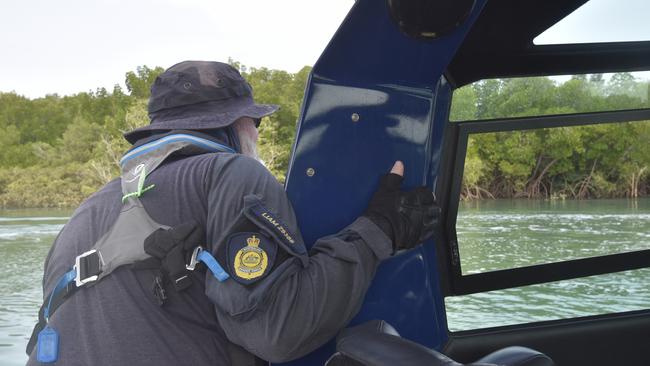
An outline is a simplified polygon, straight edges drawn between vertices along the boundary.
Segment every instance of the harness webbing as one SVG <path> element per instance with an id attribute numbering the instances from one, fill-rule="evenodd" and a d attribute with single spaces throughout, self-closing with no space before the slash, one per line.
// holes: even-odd
<path id="1" fill-rule="evenodd" d="M 34 329 L 26 349 L 28 355 L 32 353 L 37 341 L 46 351 L 40 350 L 37 354 L 40 362 L 55 362 L 58 357 L 58 335 L 48 324 L 51 317 L 58 308 L 80 288 L 94 284 L 121 266 L 154 259 L 145 249 L 145 241 L 156 234 L 158 239 L 173 235 L 175 229 L 158 223 L 150 217 L 138 198 L 144 193 L 153 188 L 153 184 L 145 187 L 146 176 L 153 171 L 168 157 L 177 151 L 187 155 L 209 152 L 234 152 L 231 148 L 212 141 L 188 134 L 173 134 L 137 147 L 126 153 L 120 162 L 122 169 L 122 201 L 124 205 L 117 219 L 110 229 L 94 244 L 92 249 L 76 257 L 74 266 L 59 279 L 39 311 L 39 320 Z M 197 238 L 193 237 L 190 244 L 176 238 L 169 252 L 180 257 L 173 260 L 182 267 L 186 251 L 192 252 L 191 261 L 182 268 L 174 268 L 175 274 L 181 273 L 181 277 L 173 279 L 176 290 L 182 290 L 189 285 L 178 286 L 180 280 L 190 281 L 183 271 L 193 271 L 199 262 L 204 263 L 218 281 L 224 281 L 230 277 L 209 251 L 203 251 Z M 179 241 L 182 248 L 171 251 Z M 41 345 L 42 338 L 48 340 Z M 162 256 L 168 256 L 166 251 Z"/>
<path id="2" fill-rule="evenodd" d="M 72 269 L 64 274 L 60 279 L 52 292 L 49 297 L 48 305 L 45 307 L 43 316 L 46 323 L 49 322 L 49 317 L 54 311 L 50 309 L 52 305 L 53 298 L 64 289 L 67 289 L 68 285 L 73 282 L 76 276 L 76 270 Z"/>

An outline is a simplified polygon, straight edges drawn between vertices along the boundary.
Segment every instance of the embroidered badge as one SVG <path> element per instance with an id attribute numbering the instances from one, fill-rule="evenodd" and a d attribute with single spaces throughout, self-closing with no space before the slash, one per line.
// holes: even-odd
<path id="1" fill-rule="evenodd" d="M 235 265 L 235 272 L 237 276 L 248 280 L 256 278 L 264 274 L 268 265 L 268 258 L 266 253 L 263 249 L 259 248 L 260 239 L 253 235 L 247 239 L 247 246 L 239 250 L 236 255 L 234 263 Z"/>
<path id="2" fill-rule="evenodd" d="M 249 233 L 237 233 L 231 236 L 228 241 L 228 260 L 231 271 L 234 275 L 234 279 L 243 284 L 249 284 L 254 282 L 266 274 L 269 267 L 272 267 L 276 252 L 276 246 L 271 240 L 261 233 Z"/>
<path id="3" fill-rule="evenodd" d="M 261 224 L 268 228 L 277 235 L 277 237 L 285 243 L 288 250 L 296 254 L 305 254 L 306 250 L 303 244 L 296 241 L 295 236 L 281 220 L 265 207 L 258 203 L 250 208 L 252 214 Z"/>

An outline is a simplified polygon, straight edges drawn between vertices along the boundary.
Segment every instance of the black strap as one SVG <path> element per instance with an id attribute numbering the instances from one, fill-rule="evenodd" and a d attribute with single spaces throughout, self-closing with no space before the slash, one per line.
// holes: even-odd
<path id="1" fill-rule="evenodd" d="M 102 265 L 100 256 L 99 252 L 95 251 L 91 253 L 83 256 L 79 258 L 76 268 L 77 273 L 80 280 L 83 281 L 93 276 L 98 276 L 102 271 Z"/>
<path id="2" fill-rule="evenodd" d="M 159 229 L 155 231 L 145 239 L 144 246 L 145 252 L 160 261 L 161 267 L 165 274 L 172 284 L 176 291 L 182 291 L 188 288 L 192 283 L 190 273 L 186 267 L 189 262 L 193 249 L 200 245 L 204 239 L 204 233 L 200 225 L 194 222 L 187 222 L 169 229 Z"/>
<path id="3" fill-rule="evenodd" d="M 44 315 L 44 311 L 51 294 L 44 298 L 47 300 L 44 302 L 39 310 L 38 317 L 38 321 L 33 330 L 27 345 L 26 350 L 27 355 L 31 354 L 36 344 L 38 333 L 45 327 L 46 323 Z M 52 299 L 50 307 L 50 318 L 54 313 L 61 304 L 62 304 L 79 289 L 74 282 L 69 282 L 65 288 L 57 293 Z"/>
<path id="4" fill-rule="evenodd" d="M 90 253 L 86 253 L 78 257 L 75 264 L 79 280 L 82 281 L 94 276 L 98 276 L 102 271 L 101 266 L 101 259 L 97 251 Z M 50 318 L 61 305 L 79 289 L 74 281 L 67 283 L 65 288 L 58 292 L 52 297 L 49 312 Z M 30 355 L 34 348 L 37 340 L 38 334 L 45 327 L 46 323 L 44 315 L 45 308 L 50 301 L 51 293 L 43 299 L 46 299 L 39 310 L 38 322 L 35 326 L 27 345 L 26 350 L 27 355 Z"/>
<path id="5" fill-rule="evenodd" d="M 159 229 L 155 231 L 146 238 L 144 244 L 145 252 L 153 257 L 133 264 L 133 269 L 159 269 L 164 273 L 155 276 L 151 290 L 161 306 L 167 298 L 163 284 L 163 277 L 167 277 L 172 284 L 175 290 L 180 291 L 184 290 L 192 284 L 190 274 L 186 267 L 193 250 L 204 241 L 204 233 L 200 225 L 194 222 L 190 222 L 168 229 Z M 77 269 L 81 281 L 101 273 L 101 259 L 97 251 L 78 258 Z M 75 282 L 71 282 L 53 297 L 49 312 L 50 318 L 59 306 L 75 293 L 81 287 L 77 287 Z M 45 327 L 44 310 L 51 295 L 49 293 L 39 311 L 39 321 L 35 326 L 25 351 L 30 355 L 35 346 L 39 332 Z"/>

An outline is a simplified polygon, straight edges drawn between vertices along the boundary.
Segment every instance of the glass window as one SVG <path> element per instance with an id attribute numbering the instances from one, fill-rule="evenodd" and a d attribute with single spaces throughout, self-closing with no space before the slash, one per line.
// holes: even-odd
<path id="1" fill-rule="evenodd" d="M 450 116 L 450 121 L 459 121 L 517 117 L 594 112 L 646 108 L 650 108 L 650 71 L 631 72 L 600 74 L 518 78 L 482 80 L 462 87 L 454 91 Z"/>
<path id="2" fill-rule="evenodd" d="M 647 309 L 650 303 L 650 288 L 647 284 L 650 277 L 650 269 L 642 269 L 556 282 L 454 297 L 447 297 L 445 301 L 449 331 L 459 331 L 561 319 Z"/>
<path id="3" fill-rule="evenodd" d="M 650 121 L 632 122 L 475 134 L 469 136 L 461 189 L 461 198 L 456 225 L 457 239 L 463 275 L 604 255 L 650 249 L 650 133 Z"/>
<path id="4" fill-rule="evenodd" d="M 650 3 L 646 0 L 591 0 L 563 19 L 542 33 L 534 39 L 535 45 L 590 43 L 610 42 L 643 41 L 650 40 L 650 29 L 647 22 L 647 16 L 650 12 Z"/>

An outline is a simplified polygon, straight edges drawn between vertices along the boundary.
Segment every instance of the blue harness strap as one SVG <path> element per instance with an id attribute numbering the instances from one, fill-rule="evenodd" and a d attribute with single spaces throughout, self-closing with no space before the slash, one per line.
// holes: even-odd
<path id="1" fill-rule="evenodd" d="M 207 151 L 218 152 L 223 152 L 236 153 L 233 149 L 228 146 L 220 144 L 216 142 L 188 134 L 174 134 L 148 143 L 132 149 L 123 156 L 120 161 L 120 166 L 123 166 L 130 160 L 152 151 L 159 149 L 163 146 L 179 142 L 188 142 L 195 146 L 201 147 Z"/>
<path id="2" fill-rule="evenodd" d="M 211 253 L 205 250 L 201 246 L 197 246 L 194 250 L 191 258 L 189 263 L 186 268 L 191 271 L 193 271 L 198 263 L 199 262 L 203 262 L 207 267 L 216 279 L 220 282 L 227 280 L 230 276 L 229 275 L 218 262 L 211 254 Z"/>
<path id="3" fill-rule="evenodd" d="M 49 297 L 48 304 L 44 310 L 44 316 L 46 323 L 49 322 L 50 310 L 52 303 L 53 299 L 59 295 L 63 289 L 68 288 L 68 284 L 74 282 L 77 274 L 76 269 L 73 268 L 62 276 L 60 278 L 55 287 L 51 293 Z M 67 293 L 64 295 L 68 295 Z"/>
<path id="4" fill-rule="evenodd" d="M 58 347 L 59 337 L 56 330 L 49 326 L 49 319 L 51 315 L 56 309 L 61 304 L 81 287 L 76 284 L 77 275 L 79 268 L 73 268 L 62 275 L 47 299 L 47 305 L 43 307 L 42 311 L 44 322 L 37 324 L 34 333 L 38 332 L 37 337 L 32 336 L 27 348 L 29 354 L 34 345 L 32 342 L 36 340 L 37 360 L 42 363 L 52 363 L 57 361 L 58 357 Z M 216 279 L 221 282 L 229 279 L 229 275 L 212 255 L 209 251 L 204 250 L 199 245 L 194 251 L 187 269 L 193 271 L 199 262 L 203 262 Z"/>
<path id="5" fill-rule="evenodd" d="M 54 328 L 50 327 L 49 320 L 53 300 L 56 299 L 56 306 L 62 303 L 62 301 L 76 291 L 76 286 L 67 286 L 74 283 L 77 273 L 74 268 L 60 277 L 55 287 L 49 296 L 47 305 L 43 310 L 43 314 L 45 322 L 45 326 L 38 332 L 36 349 L 37 349 L 36 358 L 38 362 L 45 363 L 52 363 L 58 361 L 59 338 L 58 334 Z"/>
<path id="6" fill-rule="evenodd" d="M 91 250 L 76 257 L 74 267 L 61 276 L 39 311 L 39 321 L 34 328 L 26 349 L 28 355 L 36 348 L 37 361 L 44 363 L 56 362 L 58 358 L 59 337 L 56 331 L 49 324 L 50 318 L 57 308 L 82 287 L 96 283 L 120 266 L 155 259 L 146 250 L 144 242 L 152 235 L 160 230 L 172 229 L 156 222 L 150 217 L 137 198 L 154 186 L 143 185 L 147 175 L 157 168 L 167 157 L 176 152 L 186 155 L 190 155 L 213 152 L 235 152 L 232 148 L 213 141 L 189 134 L 175 133 L 134 148 L 127 152 L 121 160 L 123 201 L 125 205 L 111 229 L 94 244 Z M 222 282 L 228 279 L 229 275 L 212 255 L 200 247 L 196 247 L 193 253 L 191 263 L 183 268 L 184 256 L 178 270 L 173 274 L 178 276 L 173 284 L 177 289 L 190 282 L 185 269 L 192 271 L 198 262 L 203 262 L 218 281 Z M 157 285 L 162 286 L 157 276 Z"/>
<path id="7" fill-rule="evenodd" d="M 208 268 L 212 273 L 215 278 L 221 282 L 225 281 L 229 278 L 228 274 L 217 261 L 208 251 L 203 250 L 197 255 L 197 260 L 203 262 Z"/>

